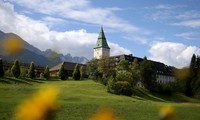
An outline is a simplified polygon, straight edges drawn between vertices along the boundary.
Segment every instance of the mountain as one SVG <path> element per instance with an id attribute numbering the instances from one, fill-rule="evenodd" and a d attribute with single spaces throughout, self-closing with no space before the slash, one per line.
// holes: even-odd
<path id="1" fill-rule="evenodd" d="M 0 32 L 0 46 L 1 45 L 2 45 L 6 38 L 11 37 L 18 38 L 16 39 L 20 40 L 23 45 L 22 51 L 20 53 L 13 55 L 5 54 L 5 53 L 1 51 L 3 51 L 3 47 L 1 46 L 0 49 L 0 58 L 10 61 L 15 61 L 13 60 L 17 59 L 21 62 L 28 63 L 32 62 L 32 61 L 38 65 L 39 65 L 43 66 L 48 65 L 51 67 L 60 63 L 64 61 L 72 62 L 77 63 L 85 63 L 89 60 L 87 58 L 83 57 L 72 57 L 71 54 L 67 54 L 67 55 L 60 54 L 51 50 L 52 49 L 47 49 L 46 51 L 42 51 L 30 44 L 24 40 L 19 36 L 13 33 L 5 33 L 1 31 Z"/>

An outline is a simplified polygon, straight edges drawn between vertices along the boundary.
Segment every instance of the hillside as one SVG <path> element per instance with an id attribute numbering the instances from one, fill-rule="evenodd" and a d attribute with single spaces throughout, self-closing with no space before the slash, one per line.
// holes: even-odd
<path id="1" fill-rule="evenodd" d="M 46 51 L 42 51 L 37 48 L 34 46 L 30 44 L 24 40 L 19 36 L 17 34 L 11 33 L 5 33 L 1 31 L 0 32 L 0 45 L 3 45 L 4 42 L 7 38 L 12 37 L 16 38 L 21 41 L 21 42 L 23 45 L 23 51 L 15 55 L 13 55 L 5 54 L 3 51 L 3 46 L 0 46 L 0 57 L 6 60 L 11 61 L 15 60 L 16 59 L 20 60 L 21 62 L 28 63 L 34 61 L 36 64 L 44 66 L 47 65 L 51 66 L 50 67 L 58 64 L 64 61 L 72 62 L 77 63 L 85 63 L 89 60 L 88 59 L 84 57 L 80 57 L 76 56 L 72 57 L 71 54 L 68 53 L 67 55 L 60 54 L 51 50 L 52 49 L 47 49 Z"/>
<path id="2" fill-rule="evenodd" d="M 179 99 L 178 95 L 173 96 L 173 99 L 169 101 L 169 100 L 162 97 L 159 97 L 152 94 L 144 91 L 143 97 L 138 94 L 140 96 L 134 96 L 130 97 L 114 95 L 106 92 L 106 87 L 102 85 L 91 80 L 79 81 L 43 81 L 33 80 L 30 81 L 26 80 L 15 80 L 18 81 L 22 81 L 24 82 L 18 85 L 12 84 L 0 84 L 0 105 L 1 103 L 0 112 L 1 114 L 0 119 L 11 119 L 7 117 L 13 116 L 13 112 L 16 105 L 20 103 L 23 99 L 29 96 L 42 86 L 46 85 L 53 84 L 59 87 L 61 92 L 59 98 L 59 110 L 56 117 L 57 120 L 86 120 L 100 107 L 104 107 L 106 106 L 112 108 L 116 116 L 120 118 L 120 120 L 154 120 L 158 118 L 159 107 L 165 105 L 171 104 L 175 108 L 177 118 L 181 120 L 199 120 L 200 116 L 199 112 L 200 112 L 200 103 L 189 103 L 194 101 L 198 102 L 200 101 L 190 98 L 190 99 L 183 96 Z M 178 103 L 172 100 L 176 98 L 180 100 Z M 7 79 L 6 81 L 11 81 Z M 154 98 L 156 99 L 149 99 Z M 150 96 L 148 97 L 144 96 Z"/>

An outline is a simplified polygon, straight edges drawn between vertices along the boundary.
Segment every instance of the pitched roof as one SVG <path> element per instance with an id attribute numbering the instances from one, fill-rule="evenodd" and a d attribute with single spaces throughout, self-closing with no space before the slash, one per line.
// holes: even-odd
<path id="1" fill-rule="evenodd" d="M 102 48 L 100 47 L 105 48 L 106 48 L 110 49 L 107 43 L 105 35 L 103 29 L 103 28 L 102 26 L 98 37 L 98 38 L 95 48 Z"/>

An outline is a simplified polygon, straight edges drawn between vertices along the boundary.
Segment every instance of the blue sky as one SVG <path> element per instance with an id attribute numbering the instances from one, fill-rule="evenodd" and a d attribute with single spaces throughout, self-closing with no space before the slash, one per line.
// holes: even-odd
<path id="1" fill-rule="evenodd" d="M 95 45 L 100 27 L 103 26 L 108 41 L 111 48 L 111 55 L 125 54 L 129 54 L 131 53 L 136 56 L 141 57 L 147 56 L 150 59 L 162 62 L 168 65 L 179 67 L 187 66 L 189 64 L 190 58 L 193 53 L 200 55 L 200 0 L 178 0 L 174 1 L 164 0 L 150 0 L 152 1 L 139 0 L 60 0 L 34 0 L 30 1 L 26 0 L 0 0 L 0 13 L 2 18 L 0 20 L 0 30 L 7 32 L 13 32 L 21 36 L 26 41 L 42 50 L 50 48 L 58 52 L 65 54 L 70 53 L 74 56 L 84 56 L 90 59 L 93 55 L 93 48 Z"/>

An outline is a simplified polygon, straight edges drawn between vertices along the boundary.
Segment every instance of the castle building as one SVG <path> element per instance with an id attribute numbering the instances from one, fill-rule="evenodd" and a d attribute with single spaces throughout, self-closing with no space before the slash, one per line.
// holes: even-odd
<path id="1" fill-rule="evenodd" d="M 105 57 L 109 57 L 115 59 L 117 65 L 121 60 L 126 60 L 130 64 L 136 59 L 139 61 L 137 62 L 142 62 L 143 60 L 143 58 L 136 57 L 132 55 L 133 54 L 127 55 L 123 54 L 114 56 L 110 56 L 110 48 L 107 43 L 105 35 L 102 26 L 101 28 L 96 45 L 94 49 L 94 58 L 96 59 L 100 59 Z M 175 81 L 175 76 L 174 78 L 173 71 L 174 67 L 165 65 L 165 64 L 160 62 L 149 60 L 154 64 L 156 71 L 156 78 L 157 82 L 161 84 Z"/>
<path id="2" fill-rule="evenodd" d="M 107 42 L 103 29 L 103 28 L 102 26 L 98 37 L 98 39 L 96 45 L 94 49 L 94 58 L 98 59 L 106 57 L 110 57 L 110 48 L 107 43 Z"/>

